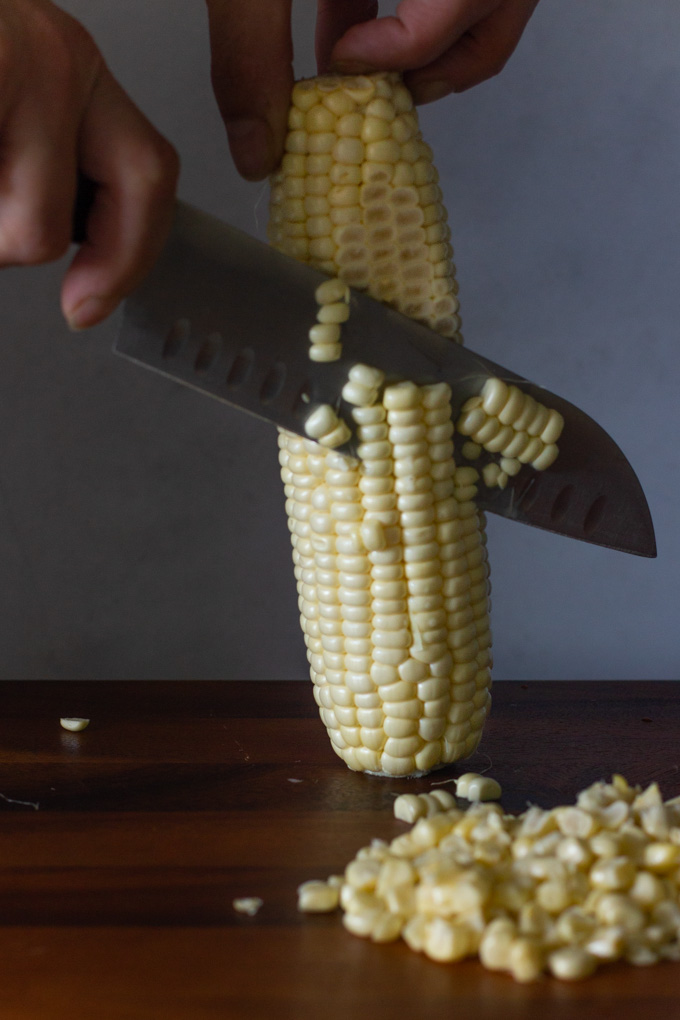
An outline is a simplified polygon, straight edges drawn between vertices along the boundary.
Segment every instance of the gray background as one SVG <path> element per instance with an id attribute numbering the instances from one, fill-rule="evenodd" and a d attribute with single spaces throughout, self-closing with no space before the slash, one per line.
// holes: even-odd
<path id="1" fill-rule="evenodd" d="M 680 7 L 676 0 L 543 0 L 506 70 L 495 80 L 422 110 L 422 123 L 440 169 L 454 236 L 467 343 L 580 405 L 610 431 L 636 468 L 650 501 L 660 555 L 654 562 L 596 548 L 495 519 L 489 522 L 497 678 L 673 678 L 680 673 L 678 493 L 677 334 L 680 317 Z M 0 678 L 303 678 L 306 674 L 273 430 L 111 357 L 115 322 L 76 336 L 60 322 L 57 300 L 62 265 L 0 273 Z M 209 83 L 206 17 L 200 0 L 70 0 L 62 5 L 87 24 L 125 88 L 181 152 L 181 196 L 261 237 L 266 220 L 266 187 L 243 183 L 233 171 Z M 299 2 L 295 14 L 298 75 L 311 74 L 312 3 Z"/>

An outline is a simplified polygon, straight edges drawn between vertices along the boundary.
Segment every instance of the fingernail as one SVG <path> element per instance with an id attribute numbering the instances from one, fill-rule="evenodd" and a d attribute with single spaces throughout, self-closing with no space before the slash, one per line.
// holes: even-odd
<path id="1" fill-rule="evenodd" d="M 412 89 L 413 98 L 418 104 L 423 105 L 438 100 L 451 93 L 453 90 L 451 83 L 446 81 L 427 81 L 416 84 Z"/>
<path id="2" fill-rule="evenodd" d="M 245 178 L 251 180 L 261 180 L 273 169 L 272 162 L 272 153 L 271 132 L 268 124 L 260 119 L 239 119 L 228 122 L 226 126 L 230 148 L 237 170 Z"/>
<path id="3" fill-rule="evenodd" d="M 103 321 L 116 307 L 119 299 L 101 296 L 91 296 L 84 299 L 66 314 L 67 323 L 72 330 L 77 331 L 89 328 Z"/>

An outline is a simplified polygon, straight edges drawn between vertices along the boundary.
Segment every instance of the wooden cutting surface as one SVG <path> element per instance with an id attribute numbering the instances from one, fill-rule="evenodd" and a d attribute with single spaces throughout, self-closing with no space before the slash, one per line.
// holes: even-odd
<path id="1" fill-rule="evenodd" d="M 549 979 L 525 987 L 472 961 L 439 965 L 399 944 L 375 945 L 346 933 L 337 915 L 309 916 L 296 912 L 296 888 L 301 881 L 336 873 L 373 837 L 391 838 L 406 827 L 391 816 L 395 794 L 422 791 L 465 770 L 488 771 L 503 784 L 505 809 L 520 812 L 529 801 L 545 806 L 569 802 L 580 788 L 617 770 L 636 784 L 658 780 L 666 798 L 680 794 L 680 682 L 497 682 L 491 717 L 478 753 L 464 764 L 422 780 L 388 780 L 354 774 L 333 754 L 306 682 L 49 682 L 0 683 L 0 1012 L 1 1020 L 204 1020 L 327 1020 L 449 1017 L 482 1020 L 670 1018 L 680 1016 L 680 964 L 666 963 L 647 968 L 610 965 L 585 982 L 571 984 Z M 78 735 L 61 730 L 58 718 L 65 715 L 90 717 L 91 727 Z M 234 912 L 233 899 L 260 896 L 264 905 L 253 918 Z"/>

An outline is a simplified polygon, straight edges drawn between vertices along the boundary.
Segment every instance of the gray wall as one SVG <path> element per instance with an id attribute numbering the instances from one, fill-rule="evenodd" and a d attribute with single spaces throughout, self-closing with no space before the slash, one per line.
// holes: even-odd
<path id="1" fill-rule="evenodd" d="M 588 546 L 495 519 L 490 524 L 497 678 L 672 678 L 680 672 L 677 408 L 680 234 L 680 8 L 675 0 L 542 1 L 514 58 L 498 79 L 423 110 L 422 123 L 440 168 L 454 234 L 467 343 L 577 403 L 612 433 L 635 467 L 647 493 L 657 531 L 659 557 L 655 562 Z M 57 301 L 60 266 L 0 273 L 0 678 L 303 678 L 306 673 L 277 467 L 275 434 L 270 429 L 111 357 L 113 322 L 83 335 L 71 335 L 59 319 Z M 87 23 L 124 86 L 180 151 L 183 161 L 181 196 L 260 236 L 267 216 L 265 186 L 244 184 L 233 172 L 209 85 L 207 36 L 203 5 L 195 0 L 70 0 L 62 5 Z M 311 2 L 297 7 L 298 74 L 310 74 Z"/>

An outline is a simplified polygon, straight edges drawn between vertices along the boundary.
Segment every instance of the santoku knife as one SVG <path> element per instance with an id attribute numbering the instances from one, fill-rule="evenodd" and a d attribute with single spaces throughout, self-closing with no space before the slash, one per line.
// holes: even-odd
<path id="1" fill-rule="evenodd" d="M 601 427 L 569 402 L 361 293 L 352 290 L 349 319 L 342 327 L 342 358 L 336 362 L 320 365 L 309 360 L 307 333 L 316 320 L 315 290 L 325 275 L 276 251 L 267 245 L 201 211 L 179 201 L 172 233 L 157 263 L 142 285 L 125 301 L 121 327 L 113 350 L 118 354 L 303 436 L 305 419 L 316 405 L 327 403 L 352 427 L 351 409 L 340 396 L 350 368 L 358 362 L 381 368 L 388 382 L 409 379 L 421 385 L 445 380 L 452 388 L 453 419 L 466 399 L 479 393 L 487 377 L 498 376 L 563 415 L 565 422 L 556 462 L 540 473 L 525 465 L 502 489 L 480 485 L 476 501 L 481 509 L 577 539 L 649 557 L 657 555 L 649 508 L 637 477 L 620 449 Z M 340 451 L 355 455 L 355 435 Z"/>

